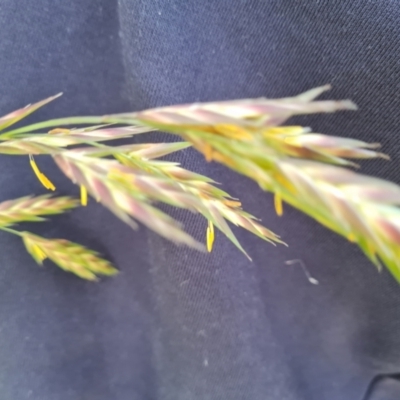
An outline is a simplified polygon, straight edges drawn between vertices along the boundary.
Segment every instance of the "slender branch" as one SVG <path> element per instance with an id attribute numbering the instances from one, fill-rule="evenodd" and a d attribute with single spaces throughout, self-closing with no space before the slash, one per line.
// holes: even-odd
<path id="1" fill-rule="evenodd" d="M 2 230 L 9 233 L 22 237 L 23 237 L 23 233 L 19 231 L 3 226 L 0 226 L 0 230 Z"/>

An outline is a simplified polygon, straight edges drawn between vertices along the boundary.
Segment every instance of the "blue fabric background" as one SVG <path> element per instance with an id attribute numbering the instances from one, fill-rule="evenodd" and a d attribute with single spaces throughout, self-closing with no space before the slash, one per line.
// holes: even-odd
<path id="1" fill-rule="evenodd" d="M 358 249 L 287 206 L 281 219 L 275 215 L 270 194 L 261 193 L 254 183 L 215 164 L 206 164 L 198 154 L 189 150 L 176 156 L 185 166 L 224 182 L 224 188 L 242 199 L 245 207 L 288 242 L 291 247 L 273 247 L 240 230 L 236 234 L 253 258 L 252 264 L 219 234 L 211 256 L 176 247 L 143 228 L 134 233 L 94 201 L 88 208 L 30 228 L 49 237 L 63 236 L 98 249 L 115 262 L 122 274 L 97 284 L 84 282 L 49 265 L 39 270 L 16 237 L 0 234 L 0 400 L 246 400 L 392 400 L 400 398 L 400 313 L 400 288 L 385 270 L 380 275 Z M 315 131 L 381 142 L 393 162 L 370 161 L 362 171 L 400 183 L 400 61 L 400 7 L 396 1 L 225 0 L 211 1 L 79 0 L 0 0 L 0 113 L 5 113 L 63 90 L 64 96 L 30 119 L 120 112 L 176 103 L 264 96 L 275 97 L 292 95 L 327 82 L 334 86 L 329 98 L 352 98 L 360 107 L 360 112 L 298 118 L 296 122 L 312 126 Z M 44 191 L 30 170 L 27 158 L 1 156 L 0 200 Z M 78 194 L 77 188 L 67 182 L 47 157 L 37 162 L 55 183 L 60 194 Z M 195 237 L 204 240 L 206 224 L 201 218 L 182 212 L 172 212 Z M 290 259 L 301 259 L 320 284 L 311 286 L 300 267 L 284 265 Z"/>

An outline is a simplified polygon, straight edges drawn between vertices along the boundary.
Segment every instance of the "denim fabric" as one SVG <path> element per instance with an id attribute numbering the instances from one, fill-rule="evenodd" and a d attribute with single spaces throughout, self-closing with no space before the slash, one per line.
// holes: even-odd
<path id="1" fill-rule="evenodd" d="M 400 287 L 386 271 L 379 274 L 357 248 L 288 206 L 280 219 L 275 215 L 270 194 L 262 193 L 254 183 L 214 163 L 206 164 L 200 155 L 190 150 L 174 156 L 187 167 L 223 182 L 225 190 L 241 198 L 246 209 L 262 219 L 264 224 L 282 236 L 291 247 L 273 247 L 241 230 L 234 231 L 253 259 L 251 263 L 219 233 L 211 256 L 175 246 L 143 228 L 134 233 L 98 204 L 29 228 L 49 237 L 63 236 L 100 250 L 120 267 L 121 275 L 97 284 L 83 282 L 49 264 L 40 270 L 25 252 L 18 238 L 0 234 L 0 399 L 9 400 L 195 400 L 378 400 L 400 398 L 397 377 L 400 372 Z M 102 114 L 184 102 L 265 96 L 272 97 L 292 95 L 321 84 L 333 83 L 332 98 L 353 98 L 361 111 L 297 118 L 294 122 L 312 126 L 316 132 L 356 137 L 383 144 L 393 162 L 372 161 L 363 165 L 363 172 L 400 182 L 400 96 L 400 8 L 396 1 L 339 1 L 171 0 L 68 0 L 0 0 L 0 69 L 2 73 L 0 107 L 2 113 L 63 90 L 65 96 L 30 119 L 76 114 Z M 43 191 L 24 158 L 1 156 L 1 200 Z M 77 188 L 65 180 L 47 157 L 37 161 L 55 183 L 60 194 L 77 194 Z M 171 211 L 198 240 L 204 240 L 206 222 L 187 212 Z M 284 263 L 291 259 L 301 259 L 320 285 L 310 285 L 301 267 Z M 173 140 L 169 135 L 158 134 L 151 139 Z"/>

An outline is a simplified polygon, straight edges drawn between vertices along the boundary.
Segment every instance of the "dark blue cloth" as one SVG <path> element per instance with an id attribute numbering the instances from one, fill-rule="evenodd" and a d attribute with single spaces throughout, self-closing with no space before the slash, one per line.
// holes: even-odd
<path id="1" fill-rule="evenodd" d="M 122 271 L 118 277 L 96 284 L 84 282 L 49 265 L 39 270 L 16 237 L 0 234 L 0 398 L 6 400 L 266 400 L 387 400 L 400 398 L 398 375 L 400 371 L 400 287 L 385 270 L 380 275 L 357 248 L 288 206 L 282 219 L 275 215 L 270 194 L 262 193 L 254 183 L 214 163 L 208 164 L 191 149 L 176 156 L 184 166 L 222 181 L 225 189 L 242 200 L 246 209 L 283 237 L 291 246 L 275 248 L 240 230 L 234 230 L 253 259 L 252 264 L 218 233 L 213 254 L 206 255 L 173 245 L 143 228 L 134 232 L 93 201 L 89 207 L 29 228 L 48 237 L 66 237 L 102 251 Z M 0 0 L 0 113 L 5 113 L 63 90 L 64 97 L 39 112 L 30 121 L 60 116 L 112 113 L 177 103 L 264 96 L 275 97 L 292 95 L 328 82 L 334 86 L 329 98 L 352 98 L 360 107 L 360 112 L 297 118 L 296 122 L 312 126 L 316 132 L 356 137 L 373 142 L 381 142 L 393 162 L 370 161 L 362 171 L 400 183 L 400 63 L 400 7 L 396 1 L 348 1 L 162 0 L 35 0 Z M 31 171 L 26 157 L 0 156 L 0 200 L 44 192 Z M 41 169 L 54 181 L 60 194 L 78 194 L 78 190 L 61 175 L 49 158 L 37 158 Z M 172 212 L 197 239 L 204 240 L 206 225 L 204 219 L 185 212 Z M 300 267 L 284 265 L 290 259 L 301 259 L 320 285 L 311 286 Z"/>

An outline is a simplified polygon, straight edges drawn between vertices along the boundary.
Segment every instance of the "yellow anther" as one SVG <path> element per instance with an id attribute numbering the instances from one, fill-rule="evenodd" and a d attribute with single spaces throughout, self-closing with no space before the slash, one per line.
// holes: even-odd
<path id="1" fill-rule="evenodd" d="M 283 207 L 282 200 L 279 194 L 275 194 L 274 199 L 274 204 L 276 212 L 278 216 L 282 216 L 283 214 Z"/>
<path id="2" fill-rule="evenodd" d="M 47 258 L 47 256 L 45 252 L 36 244 L 35 243 L 32 247 L 32 251 L 39 260 L 41 262 Z"/>
<path id="3" fill-rule="evenodd" d="M 212 249 L 215 237 L 214 228 L 214 226 L 212 222 L 210 221 L 208 221 L 208 225 L 206 234 L 207 244 L 207 251 L 211 253 Z"/>
<path id="4" fill-rule="evenodd" d="M 29 156 L 30 160 L 30 164 L 34 172 L 38 179 L 42 184 L 45 188 L 53 191 L 56 189 L 52 182 L 40 171 L 32 155 Z"/>
<path id="5" fill-rule="evenodd" d="M 88 197 L 87 190 L 85 186 L 81 185 L 80 188 L 80 192 L 81 204 L 82 206 L 86 206 L 88 202 Z"/>

